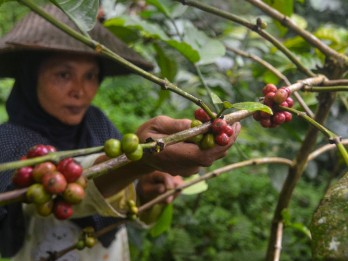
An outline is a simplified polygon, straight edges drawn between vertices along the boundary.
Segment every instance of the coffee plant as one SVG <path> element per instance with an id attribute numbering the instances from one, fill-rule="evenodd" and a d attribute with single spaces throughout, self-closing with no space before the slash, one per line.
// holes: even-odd
<path id="1" fill-rule="evenodd" d="M 129 213 L 124 222 L 138 220 L 138 215 L 179 190 L 185 194 L 174 205 L 174 214 L 178 227 L 171 230 L 167 221 L 172 218 L 171 205 L 166 208 L 156 225 L 148 234 L 136 232 L 142 243 L 132 253 L 137 260 L 205 260 L 212 258 L 219 260 L 347 260 L 348 241 L 346 196 L 348 155 L 346 133 L 347 107 L 348 33 L 343 24 L 319 24 L 312 21 L 318 15 L 315 3 L 325 4 L 331 13 L 334 8 L 339 17 L 348 5 L 343 1 L 335 1 L 342 9 L 325 1 L 300 1 L 264 0 L 203 1 L 189 0 L 149 0 L 141 1 L 103 1 L 105 16 L 104 25 L 116 35 L 151 59 L 156 66 L 155 73 L 145 72 L 86 36 L 87 31 L 83 33 L 66 31 L 73 37 L 132 71 L 145 82 L 161 87 L 146 99 L 156 97 L 157 103 L 147 102 L 143 96 L 140 110 L 154 106 L 141 120 L 164 112 L 173 116 L 179 115 L 179 111 L 167 109 L 175 106 L 192 119 L 191 129 L 164 138 L 141 144 L 128 128 L 124 141 L 108 140 L 103 147 L 63 152 L 32 150 L 24 159 L 0 165 L 0 170 L 15 169 L 14 183 L 20 188 L 13 193 L 0 195 L 2 205 L 18 200 L 37 202 L 37 212 L 47 215 L 52 211 L 59 220 L 71 216 L 69 204 L 79 203 L 83 198 L 83 191 L 73 187 L 80 174 L 66 177 L 63 170 L 68 166 L 58 162 L 57 169 L 65 178 L 66 184 L 60 175 L 42 175 L 39 169 L 54 169 L 50 162 L 73 161 L 72 157 L 103 151 L 111 158 L 108 164 L 102 163 L 83 170 L 83 176 L 89 179 L 95 178 L 111 165 L 115 168 L 141 158 L 143 153 L 160 153 L 167 146 L 182 141 L 195 143 L 203 149 L 226 144 L 234 133 L 229 126 L 239 120 L 244 130 L 230 155 L 187 182 L 176 191 L 171 191 L 141 206 L 128 201 Z M 108 231 L 98 232 L 85 228 L 73 247 L 83 251 L 85 247 L 93 247 L 99 235 Z M 82 19 L 67 1 L 52 1 L 59 5 L 83 28 L 90 28 L 90 19 Z M 79 2 L 78 9 L 95 18 L 98 10 L 90 10 L 91 5 L 98 6 L 99 1 L 93 0 L 88 3 Z M 22 0 L 17 3 L 0 3 L 24 5 L 46 18 L 39 6 L 27 0 Z M 127 79 L 107 80 L 104 85 L 114 85 L 115 81 L 127 84 Z M 110 99 L 105 112 L 111 115 L 114 102 Z M 99 92 L 96 100 L 104 101 L 102 92 L 111 86 L 107 86 Z M 150 253 L 149 244 L 158 245 L 157 252 Z M 323 20 L 335 18 L 323 13 Z M 123 91 L 114 87 L 116 97 Z M 124 90 L 130 101 L 138 102 Z M 141 80 L 134 93 L 140 92 Z M 116 105 L 114 110 L 124 110 Z M 110 230 L 119 224 L 110 225 Z M 65 253 L 64 249 L 56 257 Z M 59 23 L 52 21 L 59 28 Z"/>

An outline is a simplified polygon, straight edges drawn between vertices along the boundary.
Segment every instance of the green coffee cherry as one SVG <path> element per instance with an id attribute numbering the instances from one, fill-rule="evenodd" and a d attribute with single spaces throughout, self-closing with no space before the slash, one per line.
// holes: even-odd
<path id="1" fill-rule="evenodd" d="M 104 149 L 105 153 L 108 157 L 113 158 L 117 157 L 122 154 L 121 143 L 119 140 L 115 139 L 111 138 L 113 139 L 108 139 L 104 144 Z"/>
<path id="2" fill-rule="evenodd" d="M 205 134 L 204 135 L 202 141 L 200 143 L 200 147 L 202 150 L 206 150 L 214 147 L 215 146 L 214 135 L 211 133 L 207 133 Z"/>
<path id="3" fill-rule="evenodd" d="M 127 158 L 132 161 L 136 161 L 141 159 L 143 155 L 143 148 L 139 143 L 137 147 L 134 151 L 133 151 L 129 153 L 126 153 Z"/>
<path id="4" fill-rule="evenodd" d="M 121 141 L 121 147 L 123 152 L 126 153 L 130 153 L 134 152 L 137 148 L 139 144 L 139 139 L 136 134 L 130 133 L 124 135 Z"/>

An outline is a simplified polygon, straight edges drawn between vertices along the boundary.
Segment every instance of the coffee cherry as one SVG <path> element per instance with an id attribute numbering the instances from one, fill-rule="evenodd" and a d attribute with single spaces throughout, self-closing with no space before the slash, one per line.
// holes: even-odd
<path id="1" fill-rule="evenodd" d="M 269 93 L 274 92 L 274 94 L 277 90 L 277 87 L 273 84 L 270 83 L 268 84 L 264 87 L 262 91 L 263 91 L 264 96 L 265 96 Z"/>
<path id="2" fill-rule="evenodd" d="M 64 172 L 66 165 L 72 161 L 73 161 L 73 158 L 69 157 L 70 158 L 65 158 L 59 161 L 57 166 L 57 170 L 62 173 Z"/>
<path id="3" fill-rule="evenodd" d="M 225 133 L 223 132 L 221 133 L 216 136 L 215 137 L 215 141 L 218 145 L 223 146 L 227 145 L 230 141 L 230 139 L 228 135 Z"/>
<path id="4" fill-rule="evenodd" d="M 200 120 L 194 119 L 196 120 L 192 120 L 191 124 L 191 128 L 197 127 L 202 125 L 203 124 Z"/>
<path id="5" fill-rule="evenodd" d="M 192 137 L 186 140 L 189 142 L 196 143 L 194 144 L 199 144 L 203 138 L 203 134 L 199 134 L 197 135 Z"/>
<path id="6" fill-rule="evenodd" d="M 89 236 L 85 238 L 85 244 L 88 248 L 92 248 L 97 242 L 96 238 L 95 237 L 91 237 Z"/>
<path id="7" fill-rule="evenodd" d="M 284 123 L 286 118 L 283 112 L 277 112 L 272 116 L 272 120 L 274 124 L 279 125 Z"/>
<path id="8" fill-rule="evenodd" d="M 80 164 L 75 161 L 72 158 L 71 161 L 68 157 L 67 162 L 62 162 L 61 167 L 59 163 L 57 169 L 58 170 L 64 175 L 67 182 L 69 183 L 74 182 L 82 175 L 83 169 Z"/>
<path id="9" fill-rule="evenodd" d="M 282 87 L 280 88 L 279 89 L 285 90 L 287 93 L 289 97 L 291 94 L 291 90 L 287 87 Z"/>
<path id="10" fill-rule="evenodd" d="M 34 183 L 33 172 L 33 168 L 29 166 L 25 167 L 23 167 L 17 170 L 16 171 L 12 179 L 13 184 L 14 184 L 18 187 L 22 188 L 27 187 Z"/>
<path id="11" fill-rule="evenodd" d="M 261 119 L 264 118 L 270 118 L 271 115 L 268 113 L 264 111 L 260 111 L 260 115 Z"/>
<path id="12" fill-rule="evenodd" d="M 45 163 L 41 163 L 35 166 L 33 170 L 33 177 L 36 182 L 41 182 L 42 178 L 43 175 L 47 173 L 51 173 L 55 171 L 56 171 L 56 165 L 50 162 L 43 162 Z"/>
<path id="13" fill-rule="evenodd" d="M 75 183 L 79 185 L 84 189 L 86 189 L 88 185 L 88 181 L 86 177 L 82 175 L 73 183 Z"/>
<path id="14" fill-rule="evenodd" d="M 36 157 L 43 156 L 49 153 L 49 151 L 46 145 L 40 144 L 38 145 L 36 145 L 30 148 L 27 153 L 27 158 L 32 158 Z"/>
<path id="15" fill-rule="evenodd" d="M 46 145 L 46 147 L 48 151 L 48 153 L 52 153 L 57 151 L 55 147 L 50 145 Z"/>
<path id="16" fill-rule="evenodd" d="M 274 92 L 270 92 L 266 94 L 264 98 L 264 102 L 262 102 L 266 105 L 271 107 L 272 105 L 273 107 L 274 101 L 275 100 L 273 100 L 276 93 Z"/>
<path id="17" fill-rule="evenodd" d="M 257 111 L 253 113 L 253 117 L 256 121 L 260 121 L 261 120 L 261 116 L 260 111 Z"/>
<path id="18" fill-rule="evenodd" d="M 26 193 L 26 199 L 30 202 L 37 204 L 42 204 L 51 200 L 51 195 L 45 190 L 43 185 L 41 184 L 35 183 L 29 187 Z"/>
<path id="19" fill-rule="evenodd" d="M 38 214 L 45 217 L 50 215 L 53 211 L 54 201 L 52 200 L 50 200 L 42 204 L 37 204 L 36 206 L 36 210 Z"/>
<path id="20" fill-rule="evenodd" d="M 210 118 L 208 114 L 201 108 L 199 108 L 195 110 L 194 115 L 195 119 L 196 119 L 202 122 L 206 122 L 210 120 Z"/>
<path id="21" fill-rule="evenodd" d="M 272 124 L 271 119 L 270 117 L 266 118 L 262 118 L 260 121 L 261 126 L 265 127 L 266 128 L 270 128 Z"/>
<path id="22" fill-rule="evenodd" d="M 123 152 L 125 153 L 129 153 L 134 152 L 137 148 L 139 143 L 139 139 L 136 134 L 130 133 L 124 135 L 121 141 L 121 147 Z"/>
<path id="23" fill-rule="evenodd" d="M 234 133 L 234 132 L 233 128 L 229 125 L 226 125 L 223 131 L 223 132 L 227 134 L 227 136 L 231 137 Z"/>
<path id="24" fill-rule="evenodd" d="M 132 161 L 136 161 L 141 159 L 143 155 L 143 148 L 139 143 L 137 147 L 134 151 L 133 151 L 129 153 L 125 153 L 128 159 Z"/>
<path id="25" fill-rule="evenodd" d="M 288 92 L 284 89 L 278 89 L 276 92 L 276 93 L 273 98 L 274 102 L 278 104 L 280 104 L 285 101 L 288 97 Z"/>
<path id="26" fill-rule="evenodd" d="M 71 204 L 64 201 L 60 199 L 59 199 L 54 202 L 54 204 L 53 213 L 57 219 L 62 220 L 69 218 L 73 213 L 73 209 Z"/>
<path id="27" fill-rule="evenodd" d="M 212 130 L 214 134 L 218 134 L 222 133 L 224 129 L 227 125 L 227 122 L 223 119 L 217 118 L 219 119 L 216 119 L 212 122 L 211 127 Z"/>
<path id="28" fill-rule="evenodd" d="M 113 158 L 117 157 L 122 154 L 121 146 L 121 142 L 117 139 L 108 139 L 104 144 L 104 149 L 105 153 L 108 157 Z"/>
<path id="29" fill-rule="evenodd" d="M 285 116 L 285 122 L 288 122 L 292 120 L 292 114 L 290 112 L 286 111 L 283 112 L 283 113 Z"/>
<path id="30" fill-rule="evenodd" d="M 76 183 L 69 183 L 63 193 L 63 195 L 62 195 L 65 201 L 72 204 L 76 204 L 80 203 L 85 196 L 85 192 L 83 187 L 82 187 Z"/>
<path id="31" fill-rule="evenodd" d="M 44 174 L 42 177 L 42 183 L 46 191 L 52 194 L 59 194 L 63 192 L 66 189 L 67 185 L 67 181 L 64 175 L 57 171 L 56 172 L 48 173 Z"/>
<path id="32" fill-rule="evenodd" d="M 289 97 L 284 101 L 287 102 L 289 108 L 292 108 L 294 104 L 294 100 L 290 97 Z"/>
<path id="33" fill-rule="evenodd" d="M 79 250 L 83 250 L 85 247 L 85 241 L 81 239 L 76 243 L 75 248 Z"/>
<path id="34" fill-rule="evenodd" d="M 214 147 L 215 145 L 214 139 L 214 135 L 211 133 L 208 133 L 204 134 L 203 138 L 200 144 L 200 148 L 203 150 L 206 150 Z"/>

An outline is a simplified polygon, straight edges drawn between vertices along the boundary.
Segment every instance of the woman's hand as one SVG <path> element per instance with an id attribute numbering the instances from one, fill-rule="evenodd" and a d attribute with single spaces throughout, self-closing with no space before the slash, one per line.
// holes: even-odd
<path id="1" fill-rule="evenodd" d="M 181 176 L 173 176 L 167 173 L 162 172 L 158 171 L 154 171 L 153 173 L 146 175 L 142 176 L 138 181 L 136 189 L 140 200 L 141 204 L 143 204 L 157 197 L 162 194 L 166 193 L 167 191 L 172 190 L 183 184 L 183 180 Z M 164 203 L 170 203 L 180 194 L 175 192 L 175 194 L 165 199 Z"/>
<path id="2" fill-rule="evenodd" d="M 231 137 L 230 142 L 225 146 L 216 145 L 212 148 L 207 150 L 202 150 L 195 144 L 184 142 L 182 142 L 168 146 L 161 153 L 150 155 L 144 155 L 143 162 L 157 170 L 168 173 L 172 175 L 188 176 L 197 173 L 200 167 L 208 167 L 215 161 L 225 156 L 228 150 L 234 143 L 240 131 L 241 125 L 237 122 L 232 125 L 234 133 Z M 165 116 L 158 116 L 148 121 L 138 128 L 137 134 L 143 143 L 146 139 L 150 137 L 154 139 L 158 139 L 190 128 L 191 120 L 187 119 L 175 119 Z"/>

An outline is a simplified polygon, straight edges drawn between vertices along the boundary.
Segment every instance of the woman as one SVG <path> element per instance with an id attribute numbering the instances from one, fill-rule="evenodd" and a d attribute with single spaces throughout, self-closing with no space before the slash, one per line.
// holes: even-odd
<path id="1" fill-rule="evenodd" d="M 2 147 L 0 162 L 7 162 L 17 160 L 31 147 L 38 144 L 50 144 L 61 150 L 75 149 L 102 145 L 109 138 L 121 138 L 121 135 L 101 111 L 90 105 L 104 76 L 112 76 L 129 72 L 108 59 L 99 56 L 87 47 L 70 38 L 36 15 L 31 13 L 8 34 L 0 40 L 0 76 L 15 77 L 15 84 L 6 105 L 10 121 L 0 126 L 0 136 Z M 197 172 L 200 166 L 208 166 L 225 155 L 237 136 L 240 128 L 240 124 L 234 124 L 235 134 L 228 145 L 215 147 L 203 152 L 195 144 L 181 143 L 170 146 L 157 155 L 150 155 L 139 161 L 120 168 L 110 174 L 101 176 L 89 182 L 86 199 L 77 208 L 76 216 L 71 220 L 59 221 L 53 218 L 42 218 L 35 215 L 30 207 L 14 204 L 0 208 L 0 227 L 1 231 L 0 248 L 2 256 L 9 256 L 16 260 L 39 260 L 47 255 L 49 251 L 59 250 L 75 242 L 81 227 L 92 226 L 97 230 L 116 222 L 117 217 L 124 217 L 127 210 L 123 202 L 128 199 L 135 199 L 135 192 L 132 184 L 137 178 L 140 200 L 144 202 L 178 185 L 171 175 L 187 176 Z M 125 230 L 120 229 L 115 240 L 115 230 L 100 238 L 100 243 L 91 249 L 71 252 L 58 260 L 129 260 Z M 190 120 L 177 120 L 164 116 L 160 116 L 148 121 L 139 128 L 137 134 L 143 143 L 149 137 L 156 139 L 189 128 Z M 152 66 L 114 37 L 99 24 L 91 31 L 92 38 L 107 46 L 128 60 L 147 70 Z M 52 6 L 44 8 L 61 21 L 73 27 L 73 25 L 61 11 Z M 1 192 L 12 189 L 11 180 L 11 172 L 1 174 Z M 85 167 L 106 158 L 102 155 L 93 155 L 82 160 Z"/>

